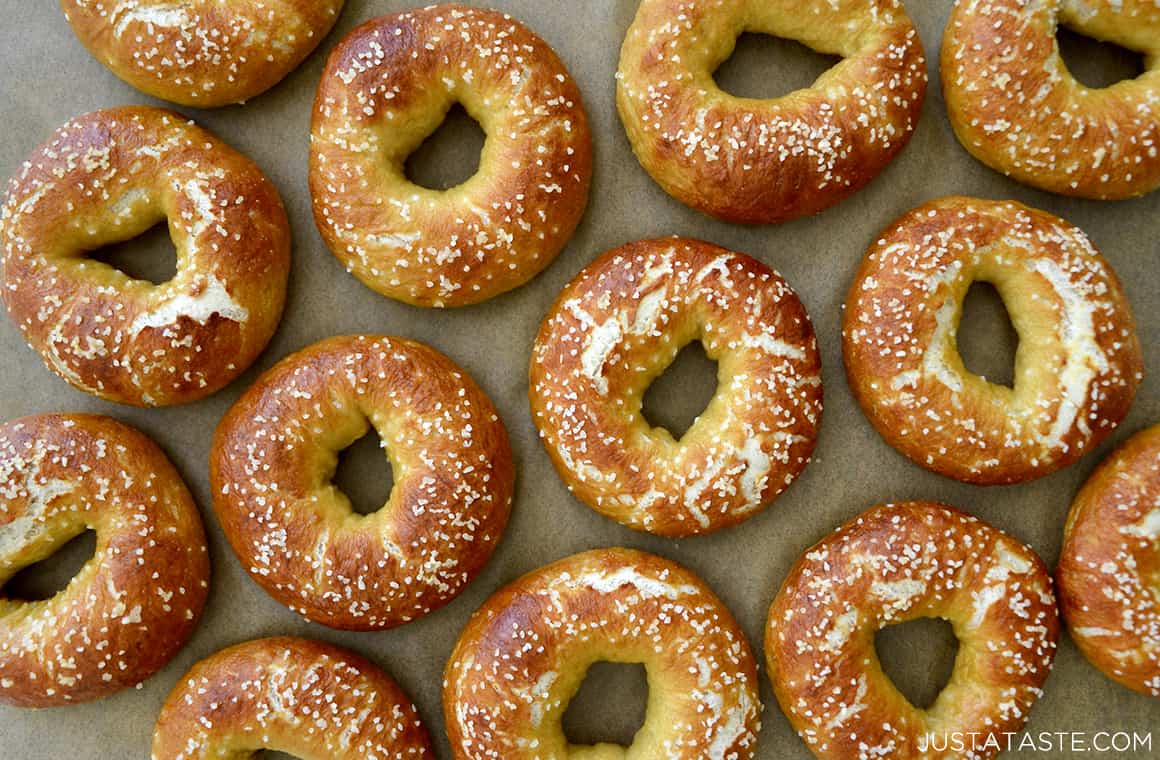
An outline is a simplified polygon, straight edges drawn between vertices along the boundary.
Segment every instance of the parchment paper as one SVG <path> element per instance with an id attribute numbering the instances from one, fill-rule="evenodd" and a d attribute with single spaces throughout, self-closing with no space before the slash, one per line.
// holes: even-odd
<path id="1" fill-rule="evenodd" d="M 139 410 L 104 402 L 72 389 L 45 369 L 9 320 L 0 319 L 0 419 L 56 410 L 109 413 L 149 433 L 174 459 L 202 509 L 211 544 L 214 574 L 208 608 L 191 642 L 167 668 L 136 689 L 87 705 L 40 711 L 0 708 L 0 758 L 7 760 L 140 758 L 148 755 L 153 722 L 166 695 L 191 663 L 229 644 L 271 634 L 295 634 L 335 642 L 367 655 L 391 673 L 415 700 L 441 757 L 449 760 L 440 702 L 442 667 L 467 617 L 492 591 L 520 574 L 576 551 L 610 545 L 636 546 L 678 560 L 702 575 L 738 617 L 759 659 L 766 611 L 790 565 L 802 551 L 850 517 L 877 502 L 915 498 L 940 499 L 970 511 L 1031 544 L 1051 566 L 1057 560 L 1064 517 L 1077 488 L 1114 443 L 1160 419 L 1160 194 L 1123 204 L 1072 200 L 1021 187 L 972 160 L 953 138 L 937 81 L 937 50 L 951 0 L 907 2 L 927 49 L 932 83 L 918 133 L 898 160 L 864 191 L 817 217 L 778 226 L 744 228 L 706 218 L 667 197 L 636 163 L 615 113 L 614 78 L 622 37 L 636 9 L 636 0 L 490 0 L 529 25 L 554 46 L 582 88 L 594 131 L 597 162 L 591 204 L 576 237 L 553 265 L 530 284 L 483 305 L 456 311 L 419 310 L 377 296 L 345 272 L 323 245 L 312 223 L 306 179 L 310 106 L 326 52 L 351 28 L 368 18 L 409 7 L 400 0 L 349 0 L 337 28 L 306 63 L 271 92 L 243 106 L 211 111 L 180 109 L 254 159 L 278 186 L 290 214 L 295 243 L 288 306 L 279 332 L 257 365 L 231 386 L 205 401 L 178 408 Z M 463 364 L 495 401 L 511 434 L 519 471 L 513 521 L 486 571 L 451 605 L 403 628 L 381 633 L 341 633 L 302 620 L 266 596 L 246 575 L 225 543 L 210 508 L 207 457 L 213 429 L 226 408 L 258 374 L 286 354 L 327 336 L 356 332 L 393 333 L 427 342 Z M 693 235 L 756 256 L 780 271 L 802 296 L 818 332 L 824 362 L 825 414 L 817 455 L 802 477 L 767 511 L 734 529 L 693 540 L 674 541 L 638 534 L 596 514 L 569 495 L 540 447 L 528 410 L 526 370 L 537 325 L 560 288 L 600 252 L 628 240 L 669 234 Z M 1130 416 L 1110 441 L 1072 467 L 1031 484 L 987 489 L 960 484 L 923 471 L 887 446 L 870 427 L 847 389 L 840 356 L 839 325 L 845 292 L 866 246 L 895 217 L 928 199 L 950 193 L 1016 199 L 1059 215 L 1083 227 L 1117 269 L 1134 307 L 1149 371 Z M 70 117 L 99 107 L 156 102 L 120 82 L 81 47 L 54 2 L 0 1 L 0 117 L 0 175 L 10 176 L 32 148 Z M 1090 667 L 1065 636 L 1054 671 L 1030 722 L 1030 731 L 1160 731 L 1160 700 L 1131 693 Z M 628 741 L 641 718 L 645 685 L 639 667 L 596 667 L 564 722 L 574 741 Z M 796 45 L 746 42 L 720 76 L 736 93 L 773 96 L 809 83 L 827 63 Z M 905 690 L 931 699 L 953 660 L 954 637 L 934 622 L 883 635 L 883 658 Z M 1008 375 L 1012 339 L 994 295 L 971 297 L 963 340 L 968 363 L 994 376 Z M 649 409 L 659 421 L 690 420 L 715 384 L 707 361 L 683 356 L 650 399 Z M 767 760 L 810 756 L 777 708 L 762 667 L 763 724 L 757 757 Z M 456 146 L 470 131 L 464 118 L 418 161 L 417 173 L 434 179 L 461 173 L 479 142 Z M 173 252 L 164 234 L 153 234 L 125 259 L 146 271 L 163 271 Z M 1122 58 L 1091 57 L 1092 47 L 1078 46 L 1079 72 L 1088 77 L 1125 72 Z M 368 478 L 381 479 L 386 467 L 362 457 Z M 1160 734 L 1151 751 L 1135 755 L 1160 757 Z"/>

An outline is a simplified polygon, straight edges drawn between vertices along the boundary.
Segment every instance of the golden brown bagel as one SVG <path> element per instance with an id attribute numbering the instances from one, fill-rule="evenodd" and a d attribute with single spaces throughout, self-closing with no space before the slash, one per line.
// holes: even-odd
<path id="1" fill-rule="evenodd" d="M 273 333 L 281 315 L 289 264 L 290 231 L 277 191 L 250 160 L 176 113 L 148 107 L 124 107 L 94 112 L 69 121 L 35 151 L 11 180 L 0 218 L 3 298 L 11 317 L 48 367 L 77 388 L 109 400 L 141 406 L 171 405 L 199 399 L 225 386 L 254 361 Z M 167 219 L 177 253 L 177 274 L 169 281 L 158 285 L 131 277 L 83 254 L 132 237 Z"/>
<path id="2" fill-rule="evenodd" d="M 324 643 L 289 637 L 278 637 L 249 641 L 223 650 L 195 664 L 169 695 L 158 719 L 153 736 L 151 760 L 203 760 L 254 756 L 265 748 L 308 760 L 403 760 L 434 757 L 427 734 L 410 699 L 386 672 L 350 651 Z"/>
<path id="3" fill-rule="evenodd" d="M 905 146 L 918 123 L 927 84 L 926 63 L 920 38 L 899 0 L 643 0 L 623 43 L 618 74 L 617 105 L 631 145 L 642 166 L 664 190 L 684 204 L 727 221 L 751 223 L 777 222 L 817 213 L 843 200 L 873 179 Z M 725 93 L 714 83 L 713 71 L 731 55 L 739 34 L 757 32 L 796 40 L 817 51 L 843 57 L 843 61 L 822 75 L 812 86 L 773 100 L 741 98 Z"/>
<path id="4" fill-rule="evenodd" d="M 506 430 L 487 396 L 462 369 L 431 348 L 405 339 L 376 336 L 344 336 L 321 341 L 286 358 L 262 375 L 225 415 L 216 432 L 210 459 L 215 512 L 244 569 L 274 598 L 313 621 L 344 630 L 378 630 L 403 624 L 447 603 L 477 574 L 498 544 L 509 515 L 514 485 L 514 468 Z M 362 437 L 373 424 L 392 463 L 395 484 L 384 508 L 366 516 L 354 513 L 346 496 L 331 482 L 339 452 Z"/>
<path id="5" fill-rule="evenodd" d="M 1160 6 L 1153 0 L 957 0 L 944 35 L 941 56 L 942 85 L 952 127 L 964 147 L 983 163 L 1025 184 L 1064 195 L 1098 199 L 1122 199 L 1145 194 L 1160 186 Z M 1137 78 L 1098 89 L 1087 88 L 1071 75 L 1060 55 L 1056 35 L 1058 25 L 1144 53 L 1146 71 Z"/>
<path id="6" fill-rule="evenodd" d="M 201 519 L 187 488 L 163 452 L 143 434 L 105 416 L 64 414 L 23 417 L 0 426 L 0 589 L 18 570 L 50 557 L 60 546 L 89 529 L 96 532 L 96 551 L 62 591 L 47 600 L 31 602 L 0 596 L 0 702 L 23 707 L 47 707 L 97 699 L 140 683 L 165 665 L 187 641 L 203 608 L 210 570 Z"/>
<path id="7" fill-rule="evenodd" d="M 898 219 L 871 245 L 848 294 L 844 315 L 843 346 L 848 380 L 865 413 L 887 442 L 921 466 L 946 476 L 977 484 L 1008 484 L 1040 477 L 1072 462 L 1103 440 L 1127 414 L 1143 372 L 1142 356 L 1131 311 L 1116 275 L 1082 231 L 1055 216 L 1014 203 L 948 196 L 925 204 Z M 1013 388 L 991 383 L 966 369 L 955 345 L 963 299 L 973 281 L 989 281 L 1000 293 L 1019 338 Z"/>
<path id="8" fill-rule="evenodd" d="M 1062 612 L 1071 637 L 1089 661 L 1109 677 L 1136 691 L 1160 697 L 1160 424 L 1135 435 L 1108 457 L 1088 480 L 1074 501 L 1066 524 L 1063 547 L 1056 575 Z"/>
<path id="9" fill-rule="evenodd" d="M 567 758 L 574 760 L 748 760 L 755 752 L 760 713 L 755 662 L 746 638 L 726 608 L 701 579 L 679 565 L 655 555 L 628 549 L 600 549 L 574 555 L 525 575 L 494 594 L 473 616 L 461 635 L 444 673 L 443 704 L 448 734 L 456 760 Z M 642 663 L 647 670 L 650 692 L 647 716 L 630 747 L 569 745 L 560 720 L 591 665 L 599 661 Z"/>
<path id="10" fill-rule="evenodd" d="M 330 250 L 367 286 L 389 297 L 420 306 L 451 307 L 479 302 L 526 283 L 552 261 L 571 236 L 586 207 L 592 164 L 590 131 L 577 86 L 549 45 L 520 23 L 496 11 L 453 5 L 437 5 L 373 19 L 354 30 L 332 51 L 317 94 L 312 125 L 310 184 L 316 223 Z M 442 191 L 420 187 L 406 177 L 404 161 L 439 126 L 454 103 L 461 103 L 487 134 L 477 174 L 459 186 Z"/>
<path id="11" fill-rule="evenodd" d="M 820 362 L 812 325 L 796 294 L 778 274 L 755 259 L 697 240 L 670 238 L 631 243 L 609 251 L 580 273 L 562 292 L 544 320 L 533 349 L 529 392 L 534 421 L 555 467 L 573 493 L 592 508 L 632 528 L 669 536 L 684 536 L 708 532 L 739 523 L 769 504 L 803 469 L 813 451 L 822 409 Z M 663 428 L 651 427 L 641 412 L 643 394 L 685 345 L 700 339 L 708 356 L 718 362 L 718 389 L 712 401 L 679 441 Z"/>
<path id="12" fill-rule="evenodd" d="M 767 665 L 781 709 L 815 756 L 828 760 L 863 758 L 986 758 L 998 753 L 986 737 L 1005 743 L 1007 733 L 1020 731 L 1053 665 L 1059 627 L 1050 574 L 1033 550 L 977 519 L 952 508 L 926 501 L 876 506 L 852 520 L 807 551 L 792 568 L 770 610 L 765 641 Z M 934 703 L 924 711 L 909 703 L 882 671 L 873 640 L 877 629 L 922 617 L 950 620 L 960 644 L 952 676 Z M 945 738 L 962 735 L 974 753 L 942 752 Z"/>
<path id="13" fill-rule="evenodd" d="M 295 69 L 324 38 L 336 21 L 344 0 L 180 0 L 61 0 L 62 10 L 79 39 L 99 61 L 128 84 L 154 97 L 188 106 L 211 107 L 243 102 L 266 91 Z"/>

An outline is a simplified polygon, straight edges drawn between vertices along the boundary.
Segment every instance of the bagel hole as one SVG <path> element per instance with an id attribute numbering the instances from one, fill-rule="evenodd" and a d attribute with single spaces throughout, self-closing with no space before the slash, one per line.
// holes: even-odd
<path id="1" fill-rule="evenodd" d="M 478 172 L 486 135 L 477 121 L 471 117 L 461 105 L 457 104 L 450 109 L 441 125 L 407 158 L 405 165 L 406 177 L 413 183 L 432 190 L 446 190 L 464 183 Z"/>
<path id="2" fill-rule="evenodd" d="M 650 385 L 643 396 L 642 414 L 650 426 L 666 429 L 676 439 L 682 438 L 704 411 L 717 391 L 717 363 L 708 357 L 700 341 L 694 341 L 681 350 L 670 365 Z"/>
<path id="3" fill-rule="evenodd" d="M 994 286 L 987 282 L 975 281 L 970 287 L 964 299 L 959 329 L 957 335 L 958 349 L 967 370 L 994 384 L 1013 387 L 1015 358 L 1019 342 L 1019 338 L 1000 295 Z"/>
<path id="4" fill-rule="evenodd" d="M 569 704 L 562 718 L 563 731 L 569 743 L 586 746 L 610 742 L 627 748 L 645 721 L 649 691 L 646 668 L 640 663 L 617 663 L 602 661 L 593 664 L 589 669 L 579 689 Z"/>
<path id="5" fill-rule="evenodd" d="M 948 621 L 937 618 L 919 618 L 879 630 L 875 637 L 875 647 L 884 672 L 911 704 L 921 709 L 927 709 L 933 704 L 951 678 L 959 645 L 952 626 Z"/>
<path id="6" fill-rule="evenodd" d="M 45 559 L 23 568 L 12 576 L 3 587 L 3 594 L 9 598 L 30 602 L 47 600 L 64 590 L 96 552 L 96 532 L 89 529 L 63 544 Z"/>
<path id="7" fill-rule="evenodd" d="M 1091 38 L 1061 25 L 1057 31 L 1057 43 L 1060 54 L 1068 70 L 1076 80 L 1087 87 L 1096 89 L 1108 87 L 1121 81 L 1134 79 L 1144 73 L 1144 57 L 1139 53 L 1112 43 Z"/>
<path id="8" fill-rule="evenodd" d="M 798 90 L 811 87 L 820 76 L 843 59 L 839 56 L 822 54 L 797 41 L 759 33 L 747 32 L 739 35 L 732 55 L 718 67 L 713 75 L 718 87 L 729 94 L 742 98 L 765 99 L 777 98 Z"/>
<path id="9" fill-rule="evenodd" d="M 120 271 L 131 278 L 159 285 L 169 281 L 177 275 L 177 255 L 169 231 L 167 222 L 162 221 L 140 235 L 129 240 L 102 247 L 86 254 L 88 258 L 103 263 Z"/>
<path id="10" fill-rule="evenodd" d="M 279 751 L 271 750 L 263 750 L 256 755 L 256 760 L 301 760 L 299 756 Z"/>
<path id="11" fill-rule="evenodd" d="M 369 515 L 383 508 L 389 500 L 394 484 L 392 467 L 384 446 L 373 426 L 367 433 L 339 453 L 336 469 L 331 481 L 348 498 L 353 512 L 362 515 Z"/>

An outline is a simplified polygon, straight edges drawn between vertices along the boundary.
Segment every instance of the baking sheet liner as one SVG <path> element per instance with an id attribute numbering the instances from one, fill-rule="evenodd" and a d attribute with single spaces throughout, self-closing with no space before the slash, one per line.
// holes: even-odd
<path id="1" fill-rule="evenodd" d="M 760 660 L 765 613 L 788 569 L 800 553 L 845 520 L 877 502 L 917 498 L 942 500 L 972 512 L 1032 545 L 1053 566 L 1058 556 L 1064 518 L 1076 489 L 1115 442 L 1160 419 L 1160 286 L 1160 193 L 1130 202 L 1104 203 L 1051 196 L 1011 182 L 970 158 L 953 137 L 937 82 L 937 51 L 951 0 L 907 2 L 930 58 L 931 85 L 919 129 L 904 154 L 864 191 L 817 217 L 765 228 L 737 226 L 709 219 L 667 197 L 635 162 L 615 112 L 614 78 L 622 37 L 636 10 L 636 0 L 491 0 L 548 39 L 571 70 L 584 94 L 595 137 L 596 165 L 591 205 L 572 243 L 545 273 L 516 291 L 475 307 L 452 311 L 421 310 L 378 297 L 346 272 L 325 248 L 312 223 L 306 177 L 310 108 L 326 52 L 358 22 L 409 7 L 406 2 L 349 0 L 336 29 L 307 62 L 272 91 L 244 105 L 209 111 L 179 109 L 254 159 L 279 187 L 294 233 L 293 269 L 284 321 L 266 353 L 237 383 L 204 401 L 177 408 L 139 410 L 108 403 L 74 390 L 48 372 L 8 320 L 0 320 L 0 419 L 61 410 L 109 414 L 150 434 L 177 464 L 202 509 L 211 544 L 214 574 L 208 608 L 191 642 L 170 665 L 140 687 L 94 703 L 38 712 L 0 707 L 0 758 L 94 760 L 148 756 L 153 722 L 166 695 L 191 663 L 231 643 L 274 634 L 309 636 L 346 646 L 373 659 L 393 674 L 416 702 L 441 758 L 450 759 L 440 704 L 442 668 L 467 617 L 494 589 L 527 571 L 579 550 L 616 545 L 638 547 L 675 559 L 699 573 L 734 611 Z M 495 402 L 510 432 L 519 472 L 513 518 L 500 547 L 485 571 L 455 602 L 416 622 L 385 633 L 342 633 L 304 621 L 266 596 L 248 577 L 229 550 L 211 512 L 207 460 L 213 429 L 228 406 L 260 372 L 288 353 L 328 336 L 355 332 L 397 334 L 429 343 L 465 366 Z M 540 446 L 527 405 L 527 364 L 538 323 L 560 289 L 598 253 L 628 240 L 672 234 L 695 236 L 755 256 L 778 270 L 799 293 L 817 328 L 824 366 L 825 412 L 817 454 L 801 478 L 769 509 L 739 527 L 696 539 L 674 541 L 635 533 L 594 513 L 569 495 Z M 955 193 L 1021 201 L 1071 220 L 1088 233 L 1119 273 L 1133 305 L 1149 370 L 1130 416 L 1110 441 L 1072 467 L 1030 484 L 990 488 L 966 486 L 923 471 L 888 447 L 871 428 L 847 389 L 840 354 L 840 322 L 845 292 L 866 247 L 893 218 L 930 198 Z M 157 102 L 121 83 L 81 47 L 55 3 L 0 0 L 0 102 L 4 131 L 0 147 L 0 175 L 11 176 L 34 146 L 70 117 L 105 106 Z M 1056 665 L 1028 727 L 1033 732 L 1160 731 L 1160 701 L 1119 687 L 1086 663 L 1065 635 Z M 564 723 L 574 741 L 628 741 L 640 720 L 646 684 L 638 668 L 597 666 Z M 828 62 L 794 44 L 747 39 L 719 76 L 735 93 L 775 95 L 810 82 Z M 953 657 L 954 638 L 936 624 L 919 624 L 911 631 L 882 635 L 883 658 L 904 689 L 930 697 Z M 973 366 L 1002 376 L 1013 340 L 993 294 L 971 296 L 962 349 Z M 695 356 L 683 357 L 650 397 L 650 410 L 661 421 L 691 419 L 713 385 L 711 366 Z M 418 160 L 417 174 L 435 179 L 461 172 L 474 148 L 465 116 Z M 765 708 L 757 758 L 809 758 L 778 708 L 763 671 L 761 693 Z M 165 235 L 154 234 L 124 260 L 150 272 L 173 253 Z M 1087 77 L 1123 72 L 1123 61 L 1080 45 L 1074 64 Z M 382 479 L 385 467 L 363 458 L 367 479 Z M 1160 757 L 1160 734 L 1151 749 L 1124 756 Z M 1060 749 L 1036 757 L 1071 756 Z"/>

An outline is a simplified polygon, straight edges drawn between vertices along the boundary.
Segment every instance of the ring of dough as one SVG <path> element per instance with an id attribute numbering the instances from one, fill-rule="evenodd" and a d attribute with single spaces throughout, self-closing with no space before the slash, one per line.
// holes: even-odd
<path id="1" fill-rule="evenodd" d="M 1160 187 L 1160 6 L 1153 0 L 957 0 L 944 35 L 941 57 L 942 84 L 950 121 L 961 144 L 981 162 L 1025 184 L 1055 193 L 1094 199 L 1122 199 L 1142 195 Z M 1091 37 L 1143 53 L 1146 70 L 1138 77 L 1103 88 L 1089 88 L 1075 79 L 1062 59 L 1056 37 L 1059 24 Z"/>
<path id="2" fill-rule="evenodd" d="M 311 620 L 343 630 L 379 630 L 407 623 L 450 601 L 476 576 L 497 546 L 509 516 L 514 488 L 514 466 L 506 430 L 489 398 L 465 372 L 440 353 L 415 341 L 383 336 L 340 336 L 316 343 L 282 360 L 261 376 L 224 416 L 214 437 L 210 465 L 215 510 L 223 531 L 243 566 L 272 597 Z M 353 511 L 349 500 L 332 481 L 340 452 L 367 433 L 373 425 L 391 463 L 394 482 L 387 504 L 365 516 Z"/>
<path id="3" fill-rule="evenodd" d="M 874 507 L 853 519 L 806 552 L 792 568 L 769 612 L 765 640 L 766 661 L 777 698 L 790 723 L 817 757 L 826 760 L 866 758 L 992 757 L 1000 749 L 987 738 L 1015 735 L 1024 726 L 1053 665 L 1060 627 L 1049 572 L 1033 550 L 983 522 L 953 508 L 929 502 L 911 502 Z M 875 647 L 875 634 L 879 629 L 923 617 L 950 621 L 960 644 L 951 677 L 932 705 L 924 710 L 912 705 L 883 672 Z M 978 736 L 977 748 L 969 744 L 965 755 L 923 750 L 931 737 Z"/>
<path id="4" fill-rule="evenodd" d="M 0 587 L 20 570 L 48 558 L 69 541 L 90 529 L 96 534 L 95 552 L 63 589 L 49 599 L 28 601 L 0 596 L 0 702 L 25 707 L 50 707 L 98 699 L 139 684 L 166 665 L 191 636 L 207 597 L 210 566 L 200 514 L 178 472 L 158 446 L 140 432 L 103 415 L 49 414 L 21 418 L 0 426 Z"/>
<path id="5" fill-rule="evenodd" d="M 894 222 L 870 247 L 846 299 L 842 347 L 850 385 L 872 424 L 890 444 L 918 464 L 943 475 L 975 484 L 1007 484 L 1043 476 L 1078 459 L 1112 432 L 1127 413 L 1142 375 L 1142 355 L 1131 312 L 1117 276 L 1082 231 L 1053 215 L 1017 204 L 951 196 L 925 204 Z M 991 282 L 1002 298 L 1019 338 L 1012 388 L 992 383 L 966 369 L 955 343 L 964 297 L 974 280 Z"/>
<path id="6" fill-rule="evenodd" d="M 564 760 L 723 760 L 748 760 L 755 752 L 760 712 L 755 664 L 748 642 L 729 611 L 698 577 L 675 563 L 654 555 L 627 549 L 605 549 L 576 554 L 523 576 L 489 598 L 469 620 L 444 671 L 443 708 L 455 760 L 536 760 L 549 757 Z M 641 663 L 646 667 L 650 693 L 645 720 L 629 748 L 610 744 L 586 746 L 568 744 L 560 720 L 591 665 L 599 661 Z"/>
<path id="7" fill-rule="evenodd" d="M 1160 697 L 1160 424 L 1134 435 L 1104 461 L 1084 485 L 1072 505 L 1065 528 L 1063 546 L 1056 575 L 1062 613 L 1070 636 L 1090 662 L 1111 678 L 1136 691 Z"/>
<path id="8" fill-rule="evenodd" d="M 672 238 L 631 243 L 609 251 L 592 263 L 565 288 L 545 318 L 535 342 L 530 370 L 530 398 L 534 421 L 556 469 L 571 491 L 591 508 L 634 529 L 675 537 L 705 533 L 742 522 L 772 502 L 802 472 L 813 450 L 822 411 L 820 361 L 811 322 L 796 294 L 776 272 L 753 258 L 700 241 Z M 718 362 L 718 390 L 702 414 L 678 441 L 662 427 L 652 427 L 642 414 L 642 399 L 650 383 L 670 365 L 683 346 L 700 339 L 709 358 Z"/>

